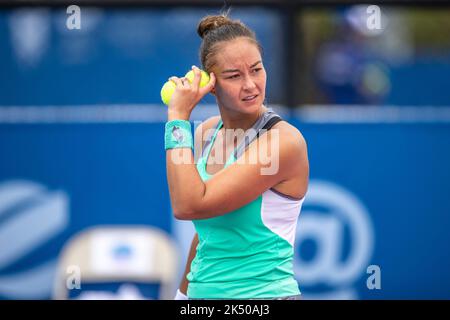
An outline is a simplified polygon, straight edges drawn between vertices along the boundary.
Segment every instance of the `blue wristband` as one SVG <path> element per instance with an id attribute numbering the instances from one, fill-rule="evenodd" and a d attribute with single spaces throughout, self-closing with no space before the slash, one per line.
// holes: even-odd
<path id="1" fill-rule="evenodd" d="M 185 120 L 172 120 L 165 124 L 165 150 L 176 148 L 185 148 L 187 147 L 193 149 L 193 141 L 190 122 Z"/>

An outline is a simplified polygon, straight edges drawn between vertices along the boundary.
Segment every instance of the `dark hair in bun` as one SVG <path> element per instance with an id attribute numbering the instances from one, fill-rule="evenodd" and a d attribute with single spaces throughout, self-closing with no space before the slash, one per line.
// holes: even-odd
<path id="1" fill-rule="evenodd" d="M 217 51 L 217 44 L 221 42 L 233 40 L 242 37 L 247 38 L 257 46 L 262 55 L 262 49 L 256 38 L 255 33 L 244 24 L 238 20 L 233 20 L 227 17 L 228 13 L 225 13 L 220 15 L 209 15 L 202 18 L 199 23 L 196 31 L 203 40 L 199 52 L 200 60 L 203 66 L 203 69 L 209 72 L 214 63 L 213 58 Z"/>

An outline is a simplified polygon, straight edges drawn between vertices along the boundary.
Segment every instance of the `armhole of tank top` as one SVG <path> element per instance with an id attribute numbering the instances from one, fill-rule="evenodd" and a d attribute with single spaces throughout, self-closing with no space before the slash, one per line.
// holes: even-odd
<path id="1" fill-rule="evenodd" d="M 208 137 L 202 149 L 202 157 L 204 158 L 205 166 L 205 170 L 206 168 L 206 163 L 207 159 L 209 156 L 210 151 L 214 142 L 218 131 L 221 127 L 222 125 L 222 121 L 220 117 L 219 120 L 217 123 L 215 127 L 215 129 L 212 135 Z"/>

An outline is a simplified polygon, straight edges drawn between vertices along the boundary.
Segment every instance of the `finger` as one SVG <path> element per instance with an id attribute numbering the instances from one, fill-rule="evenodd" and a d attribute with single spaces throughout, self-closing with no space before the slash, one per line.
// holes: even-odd
<path id="1" fill-rule="evenodd" d="M 181 79 L 180 77 L 183 86 L 186 87 L 190 87 L 190 83 L 188 79 L 186 77 L 182 77 Z"/>
<path id="2" fill-rule="evenodd" d="M 175 83 L 177 87 L 182 87 L 183 85 L 181 79 L 177 77 L 173 76 L 174 77 L 170 77 L 169 80 Z"/>
<path id="3" fill-rule="evenodd" d="M 202 88 L 200 88 L 200 91 L 202 95 L 205 95 L 211 91 L 214 87 L 216 82 L 216 78 L 214 73 L 212 71 L 210 74 L 210 80 L 207 85 Z"/>
<path id="4" fill-rule="evenodd" d="M 192 69 L 194 73 L 194 78 L 192 84 L 192 85 L 194 89 L 198 90 L 199 86 L 200 86 L 201 78 L 201 72 L 199 68 L 195 66 L 192 66 Z"/>

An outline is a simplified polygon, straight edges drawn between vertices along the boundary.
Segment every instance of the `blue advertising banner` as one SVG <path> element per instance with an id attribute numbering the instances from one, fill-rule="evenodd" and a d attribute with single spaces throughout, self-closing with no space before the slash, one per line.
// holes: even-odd
<path id="1" fill-rule="evenodd" d="M 438 121 L 359 122 L 331 121 L 320 123 L 305 112 L 286 118 L 301 131 L 307 140 L 311 173 L 308 193 L 300 215 L 296 240 L 295 272 L 304 298 L 333 299 L 449 299 L 450 259 L 447 248 L 450 238 L 448 231 L 450 206 L 448 195 L 450 188 L 450 123 L 442 110 Z M 181 256 L 186 256 L 192 233 L 190 222 L 173 222 L 165 174 L 165 155 L 163 145 L 163 121 L 151 120 L 114 122 L 107 120 L 78 121 L 60 120 L 44 123 L 28 113 L 28 120 L 12 122 L 11 112 L 3 113 L 0 135 L 1 162 L 0 177 L 0 296 L 6 299 L 35 298 L 50 298 L 58 255 L 65 242 L 78 232 L 95 225 L 142 225 L 158 227 L 178 241 Z M 150 112 L 164 117 L 161 109 L 156 108 Z M 180 259 L 180 271 L 184 261 Z"/>
<path id="2" fill-rule="evenodd" d="M 450 188 L 450 127 L 448 123 L 435 122 L 345 123 L 306 123 L 294 120 L 295 124 L 303 133 L 308 143 L 311 177 L 310 187 L 299 221 L 297 240 L 302 243 L 298 248 L 299 262 L 297 266 L 299 282 L 304 292 L 363 299 L 449 299 L 450 277 L 448 273 L 450 262 L 447 246 L 450 239 L 448 231 L 450 206 L 448 195 Z M 370 287 L 376 270 L 380 272 L 380 289 Z"/>

